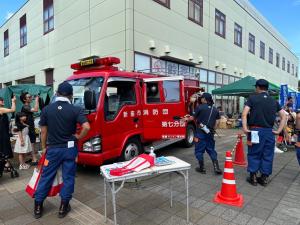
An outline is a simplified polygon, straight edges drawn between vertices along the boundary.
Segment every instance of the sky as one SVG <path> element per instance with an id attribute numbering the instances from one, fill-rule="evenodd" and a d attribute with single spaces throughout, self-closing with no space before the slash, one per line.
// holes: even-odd
<path id="1" fill-rule="evenodd" d="M 277 29 L 287 41 L 295 54 L 300 58 L 300 0 L 249 0 L 256 8 L 273 26 L 273 27 Z"/>
<path id="2" fill-rule="evenodd" d="M 249 0 L 258 10 L 284 37 L 288 42 L 293 51 L 300 59 L 300 0 Z M 0 26 L 15 12 L 28 0 L 0 0 Z"/>

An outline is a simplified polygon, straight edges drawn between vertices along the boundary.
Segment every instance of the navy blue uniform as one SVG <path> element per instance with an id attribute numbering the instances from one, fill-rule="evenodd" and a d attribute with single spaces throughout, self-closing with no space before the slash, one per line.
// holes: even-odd
<path id="1" fill-rule="evenodd" d="M 198 161 L 203 161 L 203 155 L 206 150 L 212 161 L 218 160 L 217 159 L 217 153 L 215 149 L 214 131 L 214 127 L 216 122 L 216 120 L 220 119 L 219 111 L 213 106 L 206 104 L 202 104 L 200 105 L 199 105 L 194 114 L 194 118 L 195 117 L 197 122 L 197 126 L 200 124 L 206 125 L 210 130 L 210 133 L 205 133 L 201 128 L 197 127 L 196 132 L 196 133 L 195 137 L 198 138 L 198 142 L 195 143 L 195 155 Z"/>
<path id="2" fill-rule="evenodd" d="M 76 123 L 82 124 L 88 121 L 87 120 L 82 109 L 73 105 L 66 101 L 58 101 L 51 104 L 44 108 L 41 115 L 40 126 L 47 126 L 48 130 L 46 159 L 47 163 L 43 167 L 42 173 L 35 195 L 36 202 L 42 202 L 46 198 L 60 165 L 62 169 L 63 185 L 60 194 L 62 201 L 67 202 L 71 200 L 74 189 L 76 166 L 75 160 L 78 153 L 76 145 L 76 139 L 74 135 L 76 132 Z"/>
<path id="3" fill-rule="evenodd" d="M 296 153 L 299 165 L 300 165 L 300 134 L 298 134 L 296 148 Z"/>
<path id="4" fill-rule="evenodd" d="M 276 116 L 276 113 L 281 110 L 279 103 L 265 92 L 264 92 L 250 96 L 245 105 L 250 107 L 250 113 L 248 117 L 248 125 L 251 131 L 258 131 L 259 143 L 256 144 L 251 142 L 251 133 L 248 134 L 248 172 L 255 173 L 259 171 L 263 174 L 269 176 L 272 172 L 273 159 L 274 155 L 275 141 L 275 137 L 272 131 Z"/>

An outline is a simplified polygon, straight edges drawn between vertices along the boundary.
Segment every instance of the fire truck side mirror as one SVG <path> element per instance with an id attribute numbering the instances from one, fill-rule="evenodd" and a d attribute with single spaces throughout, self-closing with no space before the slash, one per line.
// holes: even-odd
<path id="1" fill-rule="evenodd" d="M 96 96 L 95 91 L 90 90 L 86 90 L 84 93 L 84 100 L 85 108 L 88 110 L 92 110 L 96 109 Z"/>

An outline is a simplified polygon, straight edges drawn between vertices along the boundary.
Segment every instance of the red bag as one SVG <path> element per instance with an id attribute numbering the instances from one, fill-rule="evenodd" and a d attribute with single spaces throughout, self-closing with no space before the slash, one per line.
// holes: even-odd
<path id="1" fill-rule="evenodd" d="M 34 169 L 33 174 L 29 182 L 26 187 L 25 191 L 29 194 L 30 197 L 34 198 L 34 195 L 36 191 L 38 184 L 42 171 L 45 160 L 45 155 L 47 154 L 43 154 L 38 164 L 37 168 Z M 51 188 L 48 194 L 48 197 L 52 197 L 57 195 L 60 191 L 62 187 L 63 183 L 61 170 L 60 168 L 57 172 L 56 177 L 55 177 Z"/>
<path id="2" fill-rule="evenodd" d="M 131 172 L 138 172 L 146 168 L 148 168 L 152 166 L 154 166 L 154 158 L 151 156 L 147 154 L 142 154 L 138 156 L 129 161 L 124 167 L 110 170 L 110 175 L 115 176 L 121 176 Z"/>

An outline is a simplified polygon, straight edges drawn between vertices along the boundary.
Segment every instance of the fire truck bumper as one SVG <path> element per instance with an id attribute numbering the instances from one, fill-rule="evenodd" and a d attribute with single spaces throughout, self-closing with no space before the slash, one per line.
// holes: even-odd
<path id="1" fill-rule="evenodd" d="M 82 165 L 99 166 L 103 164 L 103 157 L 101 153 L 93 153 L 79 152 L 78 157 L 78 159 L 77 163 Z"/>

